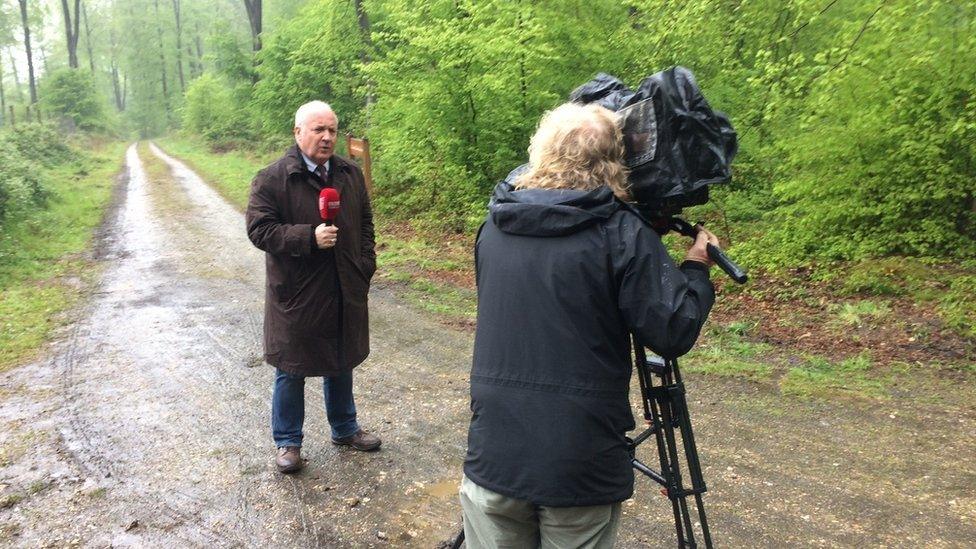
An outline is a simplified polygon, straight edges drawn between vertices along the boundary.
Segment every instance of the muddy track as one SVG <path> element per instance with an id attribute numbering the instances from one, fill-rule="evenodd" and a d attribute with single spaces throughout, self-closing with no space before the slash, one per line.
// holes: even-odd
<path id="1" fill-rule="evenodd" d="M 280 476 L 273 471 L 269 422 L 272 369 L 260 361 L 263 305 L 263 256 L 246 240 L 242 216 L 182 164 L 153 147 L 152 154 L 167 164 L 169 176 L 148 178 L 134 146 L 127 153 L 127 173 L 95 252 L 104 269 L 99 288 L 50 350 L 49 359 L 0 374 L 0 545 L 26 546 L 301 547 L 434 546 L 454 533 L 459 509 L 455 499 L 466 433 L 470 335 L 450 330 L 399 302 L 389 288 L 376 287 L 371 294 L 372 355 L 357 371 L 356 394 L 362 423 L 385 439 L 380 453 L 360 454 L 330 445 L 320 385 L 308 382 L 305 454 L 309 465 L 298 476 Z M 691 376 L 688 395 L 709 489 L 706 500 L 717 547 L 964 547 L 976 545 L 976 437 L 972 399 L 817 402 L 788 401 L 755 384 Z M 667 547 L 674 543 L 670 507 L 651 484 L 639 479 L 637 496 L 626 503 L 620 547 Z M 965 381 L 955 391 L 972 393 Z M 642 454 L 652 464 L 650 446 Z"/>

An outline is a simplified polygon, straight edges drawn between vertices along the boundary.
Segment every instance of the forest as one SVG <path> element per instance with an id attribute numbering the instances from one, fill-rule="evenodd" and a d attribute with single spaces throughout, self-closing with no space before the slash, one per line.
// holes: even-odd
<path id="1" fill-rule="evenodd" d="M 953 0 L 0 0 L 0 546 L 18 547 L 386 547 L 441 547 L 459 531 L 458 488 L 472 414 L 471 364 L 479 308 L 472 253 L 493 186 L 528 158 L 527 147 L 541 117 L 600 72 L 630 85 L 677 65 L 691 70 L 711 107 L 727 115 L 739 138 L 730 181 L 710 186 L 710 201 L 681 212 L 688 222 L 704 222 L 750 279 L 741 285 L 712 268 L 717 297 L 692 351 L 680 357 L 682 388 L 664 391 L 688 410 L 707 486 L 708 524 L 719 547 L 976 547 L 976 400 L 976 1 Z M 323 401 L 328 383 L 309 383 L 305 470 L 294 478 L 279 476 L 269 418 L 275 375 L 264 354 L 264 319 L 273 305 L 264 254 L 248 237 L 243 216 L 255 174 L 292 146 L 296 108 L 312 99 L 329 102 L 339 118 L 339 155 L 348 156 L 345 135 L 368 140 L 378 269 L 372 278 L 358 265 L 368 292 L 368 357 L 354 371 L 363 427 L 383 438 L 383 450 L 368 455 L 335 445 Z M 639 478 L 633 496 L 621 504 L 620 547 L 675 546 L 669 490 Z M 629 393 L 637 427 L 643 429 L 640 382 L 632 375 Z M 309 339 L 328 341 L 333 319 L 305 323 Z M 662 239 L 677 262 L 690 242 L 672 233 Z M 658 462 L 652 436 L 642 450 L 649 466 Z M 540 407 L 539 416 L 561 430 L 563 418 Z M 305 277 L 310 263 L 288 258 Z"/>
<path id="2" fill-rule="evenodd" d="M 715 227 L 732 256 L 747 267 L 789 287 L 799 282 L 829 296 L 883 296 L 910 300 L 936 312 L 957 335 L 975 336 L 976 278 L 976 4 L 960 0 L 586 0 L 430 0 L 311 0 L 288 2 L 245 0 L 5 0 L 0 5 L 0 144 L 0 228 L 48 204 L 44 171 L 36 169 L 37 157 L 52 163 L 60 153 L 36 150 L 37 143 L 82 140 L 160 139 L 193 143 L 221 165 L 220 154 L 271 159 L 289 143 L 295 107 L 311 99 L 328 100 L 340 117 L 341 132 L 369 139 L 373 157 L 374 203 L 380 222 L 428 240 L 470 238 L 482 220 L 489 191 L 509 170 L 525 161 L 527 142 L 542 113 L 566 100 L 569 91 L 602 71 L 633 85 L 654 72 L 679 64 L 692 70 L 712 106 L 728 114 L 740 137 L 732 182 L 713 189 L 711 202 L 686 213 Z M 246 194 L 249 172 L 231 185 Z"/>

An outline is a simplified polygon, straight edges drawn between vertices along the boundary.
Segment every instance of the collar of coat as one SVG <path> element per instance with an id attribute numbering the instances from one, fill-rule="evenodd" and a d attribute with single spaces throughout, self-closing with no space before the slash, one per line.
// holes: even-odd
<path id="1" fill-rule="evenodd" d="M 290 146 L 285 155 L 286 162 L 285 164 L 289 176 L 298 173 L 308 173 L 308 170 L 297 144 Z M 333 153 L 330 159 L 331 163 L 330 172 L 337 173 L 335 170 L 346 172 L 350 172 L 350 168 L 349 161 Z"/>

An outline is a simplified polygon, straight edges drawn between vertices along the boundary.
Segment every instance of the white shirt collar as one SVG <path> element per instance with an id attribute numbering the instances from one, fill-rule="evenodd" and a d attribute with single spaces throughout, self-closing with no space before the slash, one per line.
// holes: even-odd
<path id="1" fill-rule="evenodd" d="M 314 172 L 318 165 L 308 157 L 304 153 L 300 151 L 300 153 L 309 171 Z M 328 159 L 324 165 L 324 170 L 325 168 L 327 174 L 330 171 L 331 167 L 330 168 L 331 159 Z"/>

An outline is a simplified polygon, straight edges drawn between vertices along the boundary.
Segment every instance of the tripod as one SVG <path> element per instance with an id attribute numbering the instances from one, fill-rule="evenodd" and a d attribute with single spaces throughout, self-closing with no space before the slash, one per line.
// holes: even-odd
<path id="1" fill-rule="evenodd" d="M 635 364 L 638 374 L 645 420 L 649 421 L 649 427 L 633 439 L 629 439 L 633 467 L 665 488 L 661 492 L 671 500 L 679 549 L 697 547 L 687 497 L 693 494 L 705 547 L 711 549 L 712 543 L 702 499 L 702 495 L 706 490 L 688 411 L 684 387 L 676 359 L 664 359 L 657 356 L 647 357 L 643 346 L 633 337 Z M 653 435 L 656 440 L 659 459 L 661 466 L 660 472 L 651 469 L 636 457 L 636 447 Z M 679 460 L 678 434 L 691 482 L 691 488 L 684 488 Z M 658 378 L 656 386 L 653 379 Z"/>

